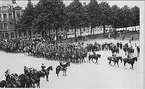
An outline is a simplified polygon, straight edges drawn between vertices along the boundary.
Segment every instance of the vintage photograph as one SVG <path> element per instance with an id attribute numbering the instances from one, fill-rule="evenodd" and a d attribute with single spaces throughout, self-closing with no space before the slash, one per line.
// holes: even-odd
<path id="1" fill-rule="evenodd" d="M 141 68 L 141 63 L 140 49 L 141 43 L 140 38 L 141 24 L 140 17 L 141 19 L 141 14 L 142 1 L 129 1 L 95 0 L 0 0 L 0 88 L 37 88 L 60 89 L 127 89 L 141 89 L 142 85 L 141 76 L 142 73 Z"/>

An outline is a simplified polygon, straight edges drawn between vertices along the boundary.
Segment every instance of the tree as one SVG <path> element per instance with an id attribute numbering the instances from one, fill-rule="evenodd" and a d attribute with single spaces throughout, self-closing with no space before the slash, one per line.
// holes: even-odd
<path id="1" fill-rule="evenodd" d="M 83 4 L 85 5 L 83 6 L 81 14 L 82 14 L 80 19 L 81 19 L 80 27 L 84 29 L 86 28 L 84 27 L 89 27 L 89 17 L 87 11 L 87 5 Z M 80 29 L 80 36 L 82 36 L 82 29 Z"/>
<path id="2" fill-rule="evenodd" d="M 120 9 L 117 5 L 113 5 L 111 8 L 112 15 L 111 18 L 112 24 L 111 25 L 115 28 L 119 27 L 120 23 L 119 21 Z"/>
<path id="3" fill-rule="evenodd" d="M 82 14 L 82 5 L 80 1 L 78 0 L 74 0 L 74 1 L 70 3 L 71 4 L 67 7 L 67 11 L 69 18 L 68 16 L 69 20 L 69 23 L 71 27 L 69 28 L 74 29 L 75 29 L 75 39 L 76 37 L 76 29 L 80 27 L 81 20 Z"/>
<path id="4" fill-rule="evenodd" d="M 56 38 L 58 38 L 58 30 L 62 28 L 60 27 L 64 25 L 65 15 L 66 17 L 64 10 L 65 6 L 61 0 L 40 0 L 38 4 L 36 6 L 37 12 L 36 10 L 37 14 L 36 18 L 33 23 L 33 27 L 35 27 L 37 31 L 40 31 L 44 33 L 44 36 L 42 37 L 46 38 L 47 34 L 48 31 L 50 34 L 50 30 L 52 30 L 56 32 Z"/>
<path id="5" fill-rule="evenodd" d="M 30 1 L 27 5 L 27 7 L 25 9 L 23 14 L 18 21 L 16 25 L 16 28 L 19 29 L 19 32 L 25 32 L 29 30 L 31 30 L 32 24 L 33 19 L 34 21 L 35 15 L 35 8 Z M 30 37 L 31 39 L 31 35 L 30 33 Z"/>
<path id="6" fill-rule="evenodd" d="M 92 28 L 97 27 L 95 26 L 99 26 L 100 10 L 99 5 L 97 1 L 95 0 L 91 0 L 89 4 L 87 6 L 87 11 L 88 15 L 89 23 L 91 27 L 91 36 L 92 34 Z"/>
<path id="7" fill-rule="evenodd" d="M 131 16 L 132 20 L 131 18 L 131 24 L 132 26 L 136 26 L 140 24 L 140 19 L 139 21 L 140 16 L 139 12 L 140 14 L 139 7 L 135 6 L 136 7 L 131 8 Z"/>
<path id="8" fill-rule="evenodd" d="M 130 9 L 126 4 L 125 6 L 121 8 L 120 16 L 119 17 L 122 27 L 127 27 L 131 25 L 131 21 L 132 17 L 131 19 L 131 13 Z"/>
<path id="9" fill-rule="evenodd" d="M 99 5 L 100 10 L 100 14 L 99 23 L 101 25 L 103 25 L 103 33 L 105 33 L 105 25 L 110 25 L 111 23 L 111 8 L 107 2 L 101 2 Z"/>

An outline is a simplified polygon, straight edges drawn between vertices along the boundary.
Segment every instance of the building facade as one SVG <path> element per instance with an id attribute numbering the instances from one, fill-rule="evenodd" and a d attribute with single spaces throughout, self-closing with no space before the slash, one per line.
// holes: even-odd
<path id="1" fill-rule="evenodd" d="M 18 5 L 13 8 L 13 6 L 11 5 L 2 5 L 4 6 L 0 6 L 0 40 L 9 39 L 7 40 L 16 39 L 16 36 L 19 40 L 20 39 L 30 38 L 30 36 L 33 38 L 37 37 L 41 37 L 41 33 L 34 32 L 31 30 L 27 32 L 23 32 L 21 33 L 17 30 L 20 30 L 15 28 L 15 24 L 19 18 L 20 18 L 23 13 L 23 11 L 22 7 L 18 6 Z"/>
<path id="2" fill-rule="evenodd" d="M 16 31 L 14 25 L 15 27 L 14 22 L 14 13 L 15 15 L 15 20 L 17 21 L 20 17 L 22 14 L 22 8 L 20 6 L 16 6 L 14 9 L 11 5 L 6 5 L 8 6 L 1 6 L 0 9 L 0 37 L 1 35 L 0 39 L 14 39 L 16 36 Z"/>

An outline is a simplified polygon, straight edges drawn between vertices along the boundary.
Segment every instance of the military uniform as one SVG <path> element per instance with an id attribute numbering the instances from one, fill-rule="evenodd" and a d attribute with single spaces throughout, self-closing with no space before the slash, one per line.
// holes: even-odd
<path id="1" fill-rule="evenodd" d="M 45 68 L 47 67 L 43 65 L 45 64 L 42 64 L 41 68 L 42 72 L 46 73 Z"/>

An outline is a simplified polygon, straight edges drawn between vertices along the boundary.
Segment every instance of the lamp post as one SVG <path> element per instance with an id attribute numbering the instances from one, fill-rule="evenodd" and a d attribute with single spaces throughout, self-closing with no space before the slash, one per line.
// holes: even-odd
<path id="1" fill-rule="evenodd" d="M 15 33 L 15 37 L 17 40 L 17 34 L 16 23 L 15 10 L 14 6 L 12 6 L 13 11 L 12 9 L 13 13 L 13 17 L 14 21 L 13 19 L 14 23 L 14 27 Z"/>

